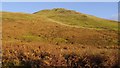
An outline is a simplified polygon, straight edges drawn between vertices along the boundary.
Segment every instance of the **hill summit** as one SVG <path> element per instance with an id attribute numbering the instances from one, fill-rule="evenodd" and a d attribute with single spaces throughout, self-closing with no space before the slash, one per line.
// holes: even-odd
<path id="1" fill-rule="evenodd" d="M 47 14 L 47 12 L 60 13 L 71 14 L 71 13 L 74 14 L 78 14 L 80 13 L 73 10 L 69 10 L 64 8 L 54 8 L 52 9 L 48 9 L 39 11 L 34 13 L 34 14 L 38 14 L 42 12 L 46 12 Z"/>
<path id="2" fill-rule="evenodd" d="M 46 17 L 62 24 L 69 25 L 70 26 L 86 28 L 98 29 L 102 29 L 117 30 L 118 29 L 117 22 L 118 21 L 107 20 L 102 18 L 98 18 L 98 17 L 86 14 L 85 14 L 78 12 L 77 12 L 73 10 L 69 10 L 62 8 L 55 8 L 53 9 L 49 9 L 43 10 L 33 13 L 34 14 L 40 15 L 44 17 Z"/>

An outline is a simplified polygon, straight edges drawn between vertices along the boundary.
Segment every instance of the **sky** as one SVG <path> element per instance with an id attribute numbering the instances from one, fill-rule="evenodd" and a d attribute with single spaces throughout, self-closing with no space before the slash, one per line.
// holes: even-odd
<path id="1" fill-rule="evenodd" d="M 0 0 L 3 2 L 119 2 L 120 0 Z"/>
<path id="2" fill-rule="evenodd" d="M 3 2 L 2 5 L 2 9 L 1 11 L 17 12 L 32 13 L 42 10 L 46 9 L 59 8 L 64 8 L 73 10 L 86 14 L 94 15 L 95 16 L 108 19 L 112 19 L 116 20 L 117 19 L 118 11 L 118 3 L 116 2 Z"/>

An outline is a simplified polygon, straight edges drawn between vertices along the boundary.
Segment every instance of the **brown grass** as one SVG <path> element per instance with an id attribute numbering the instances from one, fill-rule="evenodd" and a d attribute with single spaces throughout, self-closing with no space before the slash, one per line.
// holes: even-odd
<path id="1" fill-rule="evenodd" d="M 23 44 L 25 43 L 20 44 L 16 43 L 17 44 L 7 43 L 9 44 L 13 44 L 11 45 L 7 45 L 7 44 L 3 46 L 4 51 L 3 52 L 3 65 L 6 66 L 4 65 L 11 66 L 20 66 L 24 65 L 31 66 L 37 66 L 35 65 L 40 66 L 77 66 L 77 65 L 81 67 L 86 67 L 87 64 L 90 67 L 94 67 L 98 66 L 96 67 L 105 66 L 111 66 L 111 67 L 115 66 L 116 63 L 117 65 L 118 58 L 117 60 L 118 54 L 118 50 L 116 49 L 109 49 L 103 48 L 99 49 L 96 47 L 91 47 L 85 46 L 85 48 L 82 48 L 82 46 L 74 45 L 59 45 L 59 46 L 57 45 L 41 43 L 29 43 Z M 9 64 L 11 65 L 8 65 Z"/>
<path id="2" fill-rule="evenodd" d="M 32 68 L 38 68 L 42 66 L 69 66 L 76 67 L 76 66 L 79 68 L 89 66 L 87 67 L 97 68 L 103 66 L 107 66 L 114 67 L 119 65 L 117 61 L 118 61 L 118 49 L 120 49 L 118 45 L 117 47 L 118 41 L 118 36 L 117 31 L 111 30 L 103 30 L 87 29 L 70 27 L 64 26 L 48 20 L 47 18 L 42 17 L 38 15 L 30 14 L 10 13 L 3 13 L 3 25 L 2 23 L 3 29 L 2 28 L 3 34 L 3 40 L 2 38 L 3 46 L 3 61 L 2 59 L 3 66 L 32 66 Z"/>

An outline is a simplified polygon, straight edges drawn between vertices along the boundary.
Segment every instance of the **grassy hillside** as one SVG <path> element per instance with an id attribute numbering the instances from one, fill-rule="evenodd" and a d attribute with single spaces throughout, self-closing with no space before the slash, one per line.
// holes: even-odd
<path id="1" fill-rule="evenodd" d="M 105 30 L 88 29 L 78 28 L 66 26 L 60 24 L 55 22 L 56 21 L 52 21 L 45 17 L 39 15 L 31 14 L 17 13 L 13 13 L 3 12 L 3 40 L 12 41 L 14 42 L 14 40 L 28 41 L 33 42 L 33 41 L 38 42 L 42 41 L 42 42 L 44 41 L 49 42 L 54 44 L 56 43 L 63 44 L 61 43 L 66 44 L 66 43 L 69 44 L 76 44 L 89 45 L 93 45 L 97 46 L 99 45 L 103 46 L 110 45 L 116 45 L 117 43 L 117 31 Z"/>
<path id="2" fill-rule="evenodd" d="M 116 59 L 118 56 L 118 52 L 119 46 L 117 46 L 118 44 L 118 39 L 117 24 L 115 21 L 111 21 L 98 18 L 89 15 L 85 15 L 74 11 L 62 9 L 54 9 L 52 10 L 43 10 L 34 14 L 17 13 L 9 12 L 1 12 L 3 16 L 2 17 L 2 39 L 3 49 L 2 47 L 3 53 L 2 57 L 3 56 L 2 60 L 3 66 L 31 66 L 34 68 L 38 68 L 42 66 L 76 66 L 76 63 L 80 67 L 86 67 L 86 65 L 93 68 L 97 66 L 97 67 L 104 66 L 118 66 L 118 59 Z M 87 24 L 85 23 L 87 20 Z"/>
<path id="3" fill-rule="evenodd" d="M 118 29 L 118 26 L 116 25 L 118 25 L 116 21 L 107 20 L 100 18 L 94 16 L 81 13 L 71 10 L 69 10 L 62 8 L 54 8 L 56 9 L 47 10 L 43 10 L 35 13 L 33 14 L 41 15 L 45 16 L 49 18 L 64 24 L 75 26 L 87 28 L 103 29 L 116 30 Z"/>

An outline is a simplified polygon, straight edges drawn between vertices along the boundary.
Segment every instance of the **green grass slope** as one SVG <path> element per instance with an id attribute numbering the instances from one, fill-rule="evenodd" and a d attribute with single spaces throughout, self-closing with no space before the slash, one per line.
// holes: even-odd
<path id="1" fill-rule="evenodd" d="M 67 25 L 71 25 L 77 27 L 91 28 L 100 29 L 116 30 L 118 29 L 118 23 L 116 21 L 108 20 L 100 18 L 90 15 L 80 13 L 72 10 L 68 10 L 63 8 L 56 8 L 49 10 L 45 10 L 39 11 L 35 13 L 33 13 L 39 15 L 44 16 L 51 19 Z"/>

